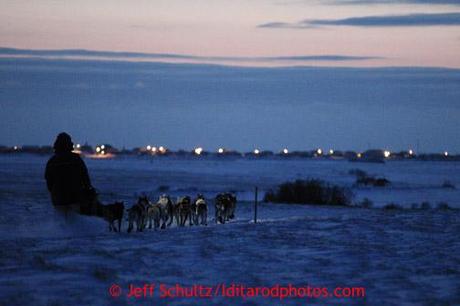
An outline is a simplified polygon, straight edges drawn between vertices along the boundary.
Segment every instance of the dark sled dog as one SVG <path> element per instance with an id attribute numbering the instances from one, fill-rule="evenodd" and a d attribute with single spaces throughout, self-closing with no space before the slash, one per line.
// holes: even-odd
<path id="1" fill-rule="evenodd" d="M 112 204 L 103 205 L 105 204 L 98 204 L 98 216 L 100 216 L 104 218 L 109 224 L 109 231 L 121 232 L 121 225 L 123 217 L 124 211 L 124 203 L 122 202 L 116 202 Z M 114 223 L 113 222 L 118 221 L 118 230 Z"/>
<path id="2" fill-rule="evenodd" d="M 188 218 L 189 222 L 189 226 L 193 225 L 192 220 L 191 202 L 191 198 L 189 196 L 185 196 L 183 197 L 179 197 L 177 200 L 175 207 L 176 221 L 178 224 L 178 226 L 184 226 Z"/>
<path id="3" fill-rule="evenodd" d="M 98 196 L 97 190 L 91 187 L 87 189 L 85 195 L 87 200 L 80 207 L 80 213 L 84 215 L 101 217 L 106 220 L 109 224 L 109 231 L 121 231 L 121 224 L 123 219 L 124 209 L 124 202 L 117 202 L 110 204 L 105 205 L 100 202 Z M 114 223 L 116 221 L 118 221 L 118 230 Z"/>
<path id="4" fill-rule="evenodd" d="M 145 228 L 147 216 L 147 210 L 149 205 L 149 201 L 147 197 L 148 196 L 141 196 L 140 198 L 139 196 L 137 203 L 132 206 L 131 208 L 127 209 L 128 215 L 128 232 L 132 232 L 134 225 L 135 222 L 137 231 L 141 231 Z"/>
<path id="5" fill-rule="evenodd" d="M 230 193 L 221 193 L 216 196 L 215 201 L 215 219 L 216 223 L 220 223 L 223 224 L 236 216 L 235 215 L 236 204 L 237 202 L 236 196 Z"/>

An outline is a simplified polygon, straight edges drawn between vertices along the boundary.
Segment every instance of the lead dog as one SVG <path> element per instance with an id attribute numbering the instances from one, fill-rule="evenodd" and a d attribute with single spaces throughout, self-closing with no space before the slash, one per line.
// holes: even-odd
<path id="1" fill-rule="evenodd" d="M 236 207 L 236 196 L 230 193 L 221 193 L 216 196 L 215 201 L 215 219 L 216 223 L 221 223 L 223 224 L 227 221 L 234 218 L 235 211 Z"/>
<path id="2" fill-rule="evenodd" d="M 235 213 L 237 201 L 237 199 L 235 195 L 230 193 L 227 193 L 227 195 L 229 199 L 230 204 L 227 213 L 227 220 L 234 219 L 235 217 Z"/>

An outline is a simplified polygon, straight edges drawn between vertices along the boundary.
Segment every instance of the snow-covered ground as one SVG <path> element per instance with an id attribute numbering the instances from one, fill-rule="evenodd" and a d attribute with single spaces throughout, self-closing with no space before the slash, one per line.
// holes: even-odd
<path id="1" fill-rule="evenodd" d="M 105 222 L 92 218 L 76 216 L 65 218 L 54 211 L 50 203 L 43 178 L 43 172 L 47 157 L 27 155 L 2 155 L 0 161 L 0 305 L 51 305 L 200 304 L 285 304 L 454 305 L 460 303 L 460 210 L 402 210 L 388 211 L 378 208 L 392 201 L 408 207 L 411 203 L 429 201 L 434 207 L 439 202 L 447 202 L 450 206 L 460 208 L 460 163 L 438 162 L 395 161 L 384 164 L 352 163 L 345 161 L 305 160 L 224 160 L 218 159 L 130 158 L 110 160 L 86 160 L 94 185 L 99 189 L 103 202 L 121 199 L 131 204 L 141 192 L 154 197 L 166 190 L 174 196 L 201 192 L 210 197 L 221 191 L 235 190 L 242 201 L 238 203 L 236 220 L 224 225 L 215 225 L 212 221 L 208 227 L 172 227 L 162 231 L 149 231 L 141 233 L 108 233 Z M 343 208 L 260 203 L 258 224 L 252 223 L 253 209 L 252 202 L 254 185 L 264 191 L 285 180 L 299 178 L 319 178 L 338 184 L 351 187 L 355 179 L 348 171 L 357 168 L 388 179 L 393 183 L 389 188 L 353 188 L 356 201 L 368 196 L 375 204 L 375 209 Z M 143 287 L 144 283 L 190 286 L 195 285 L 241 284 L 249 286 L 298 285 L 333 288 L 340 286 L 365 287 L 367 297 L 348 299 L 299 299 L 289 298 L 282 300 L 261 298 L 233 299 L 219 296 L 212 299 L 161 299 L 157 293 L 152 297 L 133 299 L 124 297 L 130 283 Z M 123 290 L 123 297 L 111 298 L 107 289 L 113 284 L 119 284 Z M 458 189 L 448 189 L 440 187 L 447 179 Z"/>

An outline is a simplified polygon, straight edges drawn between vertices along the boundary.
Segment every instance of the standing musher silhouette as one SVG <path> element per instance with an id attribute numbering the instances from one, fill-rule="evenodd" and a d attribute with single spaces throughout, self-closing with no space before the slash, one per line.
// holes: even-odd
<path id="1" fill-rule="evenodd" d="M 86 165 L 79 155 L 73 152 L 73 143 L 70 135 L 66 133 L 60 133 L 57 137 L 54 143 L 54 154 L 47 163 L 45 173 L 45 177 L 48 190 L 50 193 L 52 203 L 56 209 L 63 212 L 67 215 L 71 211 L 87 215 L 94 215 L 93 205 L 97 197 L 95 190 L 92 186 Z"/>

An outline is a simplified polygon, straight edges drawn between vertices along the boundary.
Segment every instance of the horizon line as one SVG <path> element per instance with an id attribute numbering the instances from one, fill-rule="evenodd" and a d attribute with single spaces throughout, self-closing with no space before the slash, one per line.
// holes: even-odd
<path id="1" fill-rule="evenodd" d="M 337 152 L 344 153 L 352 152 L 355 153 L 363 153 L 371 151 L 387 151 L 394 154 L 413 152 L 414 155 L 440 154 L 443 155 L 447 152 L 449 156 L 455 156 L 460 155 L 460 152 L 456 152 L 452 154 L 452 151 L 446 150 L 438 150 L 434 152 L 428 151 L 417 151 L 410 147 L 403 149 L 391 149 L 387 147 L 383 148 L 373 147 L 361 150 L 349 149 L 338 149 L 330 147 L 326 148 L 320 147 L 315 147 L 312 149 L 294 149 L 292 150 L 285 146 L 278 150 L 270 149 L 265 149 L 260 146 L 255 146 L 249 150 L 242 150 L 234 149 L 224 146 L 217 147 L 213 150 L 207 149 L 200 145 L 188 149 L 184 148 L 171 148 L 164 144 L 162 145 L 156 146 L 149 144 L 141 146 L 127 147 L 123 146 L 121 147 L 105 142 L 103 142 L 93 145 L 86 142 L 84 143 L 74 143 L 74 149 L 78 149 L 84 146 L 88 146 L 94 149 L 100 146 L 109 146 L 114 149 L 120 151 L 124 150 L 129 151 L 133 151 L 137 150 L 147 152 L 151 149 L 147 148 L 165 148 L 166 152 L 170 152 L 174 153 L 183 152 L 193 153 L 197 149 L 201 149 L 203 153 L 219 153 L 219 150 L 222 149 L 229 153 L 245 154 L 254 153 L 255 150 L 259 151 L 261 155 L 266 152 L 270 152 L 274 154 L 283 153 L 284 149 L 289 151 L 283 154 L 306 153 L 318 152 L 318 148 L 322 153 L 318 154 L 324 156 L 329 156 L 331 150 L 333 151 L 332 155 Z M 53 148 L 52 144 L 41 145 L 39 144 L 7 145 L 0 144 L 0 148 L 12 149 L 17 153 L 29 153 L 27 152 L 21 152 L 21 148 Z"/>

